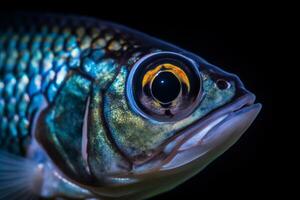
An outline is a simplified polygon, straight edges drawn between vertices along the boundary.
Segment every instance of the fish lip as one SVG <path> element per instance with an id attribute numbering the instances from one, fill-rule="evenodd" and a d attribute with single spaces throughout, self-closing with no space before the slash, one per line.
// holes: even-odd
<path id="1" fill-rule="evenodd" d="M 223 107 L 215 110 L 203 118 L 198 120 L 171 137 L 157 148 L 155 153 L 151 156 L 145 160 L 141 161 L 134 161 L 134 168 L 139 168 L 139 167 L 152 162 L 157 162 L 158 159 L 161 162 L 166 162 L 176 155 L 176 151 L 184 142 L 198 133 L 199 132 L 194 130 L 199 130 L 203 129 L 208 125 L 216 120 L 222 116 L 238 110 L 245 106 L 249 106 L 253 104 L 256 98 L 254 94 L 244 89 L 241 96 L 237 97 L 234 101 L 229 103 Z"/>
<path id="2" fill-rule="evenodd" d="M 171 138 L 168 142 L 163 145 L 163 150 L 167 155 L 163 162 L 163 165 L 167 163 L 180 151 L 185 151 L 195 147 L 201 145 L 201 141 L 196 145 L 191 146 L 184 149 L 180 149 L 184 144 L 186 142 L 191 138 L 198 134 L 202 130 L 220 118 L 225 117 L 221 121 L 217 122 L 212 128 L 223 122 L 226 118 L 226 117 L 232 113 L 238 112 L 248 108 L 254 105 L 256 98 L 257 97 L 253 94 L 249 92 L 241 96 L 234 101 L 221 108 L 214 111 L 206 117 L 204 119 L 200 119 L 180 132 L 175 138 Z M 201 137 L 204 138 L 208 135 L 210 131 L 209 131 Z"/>

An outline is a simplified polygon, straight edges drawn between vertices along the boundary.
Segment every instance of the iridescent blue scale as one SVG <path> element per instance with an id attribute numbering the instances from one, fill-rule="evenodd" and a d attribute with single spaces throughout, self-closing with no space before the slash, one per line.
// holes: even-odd
<path id="1" fill-rule="evenodd" d="M 81 71 L 92 78 L 100 78 L 96 75 L 103 72 L 110 81 L 115 74 L 117 66 L 112 53 L 108 52 L 109 50 L 107 46 L 114 36 L 114 30 L 108 30 L 97 23 L 88 23 L 84 20 L 75 20 L 71 18 L 63 19 L 57 16 L 54 20 L 47 17 L 38 20 L 38 23 L 33 23 L 32 16 L 28 16 L 9 23 L 0 29 L 0 131 L 0 147 L 5 148 L 9 151 L 16 153 L 24 152 L 31 133 L 32 123 L 36 112 L 45 104 L 51 104 L 55 98 L 57 92 L 64 82 L 67 76 L 71 71 L 80 69 Z M 110 59 L 104 57 L 108 53 L 110 53 Z"/>

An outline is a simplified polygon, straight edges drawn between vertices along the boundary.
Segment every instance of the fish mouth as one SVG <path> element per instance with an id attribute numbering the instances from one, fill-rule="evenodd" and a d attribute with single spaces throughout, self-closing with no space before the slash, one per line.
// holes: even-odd
<path id="1" fill-rule="evenodd" d="M 177 168 L 185 165 L 200 157 L 213 151 L 217 148 L 223 147 L 224 148 L 223 152 L 219 152 L 218 155 L 222 153 L 237 141 L 240 137 L 248 128 L 261 110 L 261 103 L 254 103 L 256 98 L 254 94 L 250 93 L 246 93 L 231 103 L 213 112 L 207 117 L 196 122 L 178 134 L 178 136 L 165 145 L 163 150 L 166 155 L 168 155 L 160 167 L 160 170 L 167 170 Z"/>
<path id="2" fill-rule="evenodd" d="M 196 174 L 209 164 L 212 160 L 225 151 L 236 142 L 251 124 L 261 110 L 261 104 L 258 103 L 254 104 L 255 100 L 255 95 L 248 93 L 237 99 L 233 102 L 215 111 L 206 117 L 196 122 L 187 128 L 181 131 L 175 138 L 171 138 L 168 143 L 162 146 L 160 151 L 161 153 L 146 163 L 134 168 L 129 174 L 113 175 L 107 179 L 107 186 L 117 186 L 118 191 L 115 191 L 116 194 L 134 195 L 138 190 L 138 188 L 142 188 L 144 192 L 155 190 L 166 191 L 190 178 Z M 98 190 L 98 193 L 111 196 L 110 189 L 106 190 Z"/>

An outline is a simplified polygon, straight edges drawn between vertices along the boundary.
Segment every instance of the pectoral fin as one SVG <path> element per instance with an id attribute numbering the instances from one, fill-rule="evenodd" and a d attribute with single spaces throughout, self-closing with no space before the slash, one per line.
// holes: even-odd
<path id="1" fill-rule="evenodd" d="M 17 156 L 4 151 L 0 151 L 0 200 L 8 200 L 6 199 L 12 200 L 16 199 L 21 200 L 37 199 L 39 193 L 41 189 L 42 176 L 42 168 L 35 162 L 28 159 Z"/>

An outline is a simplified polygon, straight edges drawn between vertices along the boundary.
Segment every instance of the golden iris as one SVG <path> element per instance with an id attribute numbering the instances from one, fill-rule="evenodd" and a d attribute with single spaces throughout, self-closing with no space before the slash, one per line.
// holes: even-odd
<path id="1" fill-rule="evenodd" d="M 190 83 L 188 78 L 186 74 L 182 69 L 175 65 L 170 63 L 165 63 L 157 66 L 153 69 L 149 70 L 144 76 L 142 80 L 142 85 L 143 89 L 147 84 L 150 84 L 151 85 L 157 74 L 161 72 L 169 72 L 175 75 L 181 83 L 185 84 L 188 90 L 189 93 L 190 89 Z"/>

